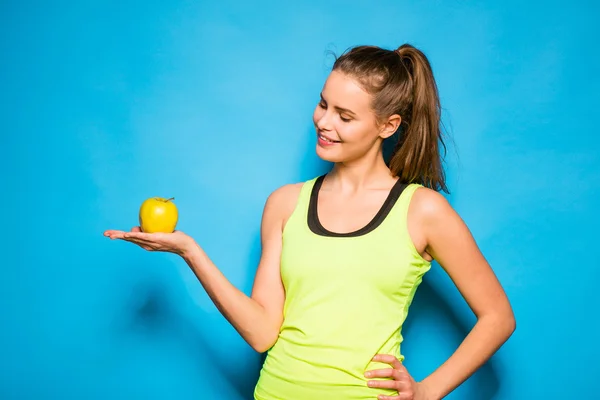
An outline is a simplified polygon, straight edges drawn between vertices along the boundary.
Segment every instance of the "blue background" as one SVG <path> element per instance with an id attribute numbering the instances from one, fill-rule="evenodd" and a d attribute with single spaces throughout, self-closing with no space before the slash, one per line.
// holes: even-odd
<path id="1" fill-rule="evenodd" d="M 249 294 L 259 254 L 259 223 L 267 194 L 282 184 L 308 179 L 330 167 L 316 159 L 311 115 L 333 59 L 325 53 L 364 43 L 394 48 L 407 41 L 424 50 L 434 66 L 451 139 L 447 161 L 452 204 L 464 218 L 507 291 L 516 313 L 518 330 L 491 361 L 448 399 L 596 399 L 600 356 L 597 289 L 599 274 L 597 197 L 600 193 L 600 136 L 597 132 L 599 6 L 585 1 L 553 2 L 380 1 L 374 3 L 341 1 L 269 2 L 118 1 L 42 2 L 4 0 L 0 4 L 0 156 L 2 228 L 0 234 L 0 399 L 249 399 L 262 361 L 223 319 L 183 261 L 171 254 L 148 253 L 129 243 L 112 242 L 101 235 L 106 228 L 129 229 L 136 224 L 140 202 L 151 196 L 175 197 L 181 216 L 178 228 L 193 236 L 234 284 Z M 419 290 L 405 329 L 406 365 L 417 380 L 427 375 L 451 354 L 474 322 L 473 315 L 437 264 Z"/>

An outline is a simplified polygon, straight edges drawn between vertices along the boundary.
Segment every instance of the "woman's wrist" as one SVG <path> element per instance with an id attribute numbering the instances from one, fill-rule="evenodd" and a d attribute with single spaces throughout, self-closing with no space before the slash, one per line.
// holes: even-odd
<path id="1" fill-rule="evenodd" d="M 197 257 L 201 250 L 199 246 L 191 236 L 188 241 L 181 247 L 179 254 L 188 264 L 192 263 Z"/>
<path id="2" fill-rule="evenodd" d="M 418 398 L 420 399 L 427 400 L 439 400 L 443 397 L 439 395 L 439 393 L 434 390 L 429 383 L 424 381 L 421 381 L 417 383 L 417 385 L 422 395 Z"/>

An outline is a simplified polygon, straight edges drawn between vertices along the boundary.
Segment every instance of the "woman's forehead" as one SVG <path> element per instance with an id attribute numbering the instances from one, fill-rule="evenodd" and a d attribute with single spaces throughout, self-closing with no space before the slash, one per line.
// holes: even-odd
<path id="1" fill-rule="evenodd" d="M 366 108 L 370 108 L 371 97 L 360 85 L 357 80 L 347 75 L 337 71 L 332 71 L 325 83 L 322 95 L 327 102 L 335 102 L 335 105 L 340 107 L 352 109 Z"/>

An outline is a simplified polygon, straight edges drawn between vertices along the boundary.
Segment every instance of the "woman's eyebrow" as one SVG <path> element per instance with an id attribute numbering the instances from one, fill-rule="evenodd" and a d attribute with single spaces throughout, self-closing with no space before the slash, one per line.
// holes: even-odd
<path id="1" fill-rule="evenodd" d="M 338 106 L 334 106 L 335 110 L 341 113 L 346 113 L 354 115 L 356 115 L 352 110 L 344 108 Z M 320 96 L 322 101 L 326 103 L 327 103 L 323 97 L 322 93 Z"/>

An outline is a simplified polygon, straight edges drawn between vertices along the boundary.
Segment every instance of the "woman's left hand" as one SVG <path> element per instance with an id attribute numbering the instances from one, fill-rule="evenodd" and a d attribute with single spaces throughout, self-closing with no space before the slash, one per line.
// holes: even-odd
<path id="1" fill-rule="evenodd" d="M 384 395 L 380 395 L 376 398 L 380 400 L 430 400 L 423 387 L 415 381 L 402 364 L 395 356 L 386 354 L 378 354 L 373 359 L 373 361 L 390 364 L 392 368 L 378 369 L 365 372 L 365 377 L 370 378 L 391 378 L 391 380 L 368 380 L 368 386 L 374 388 L 384 388 L 398 391 L 398 395 L 394 396 Z"/>

